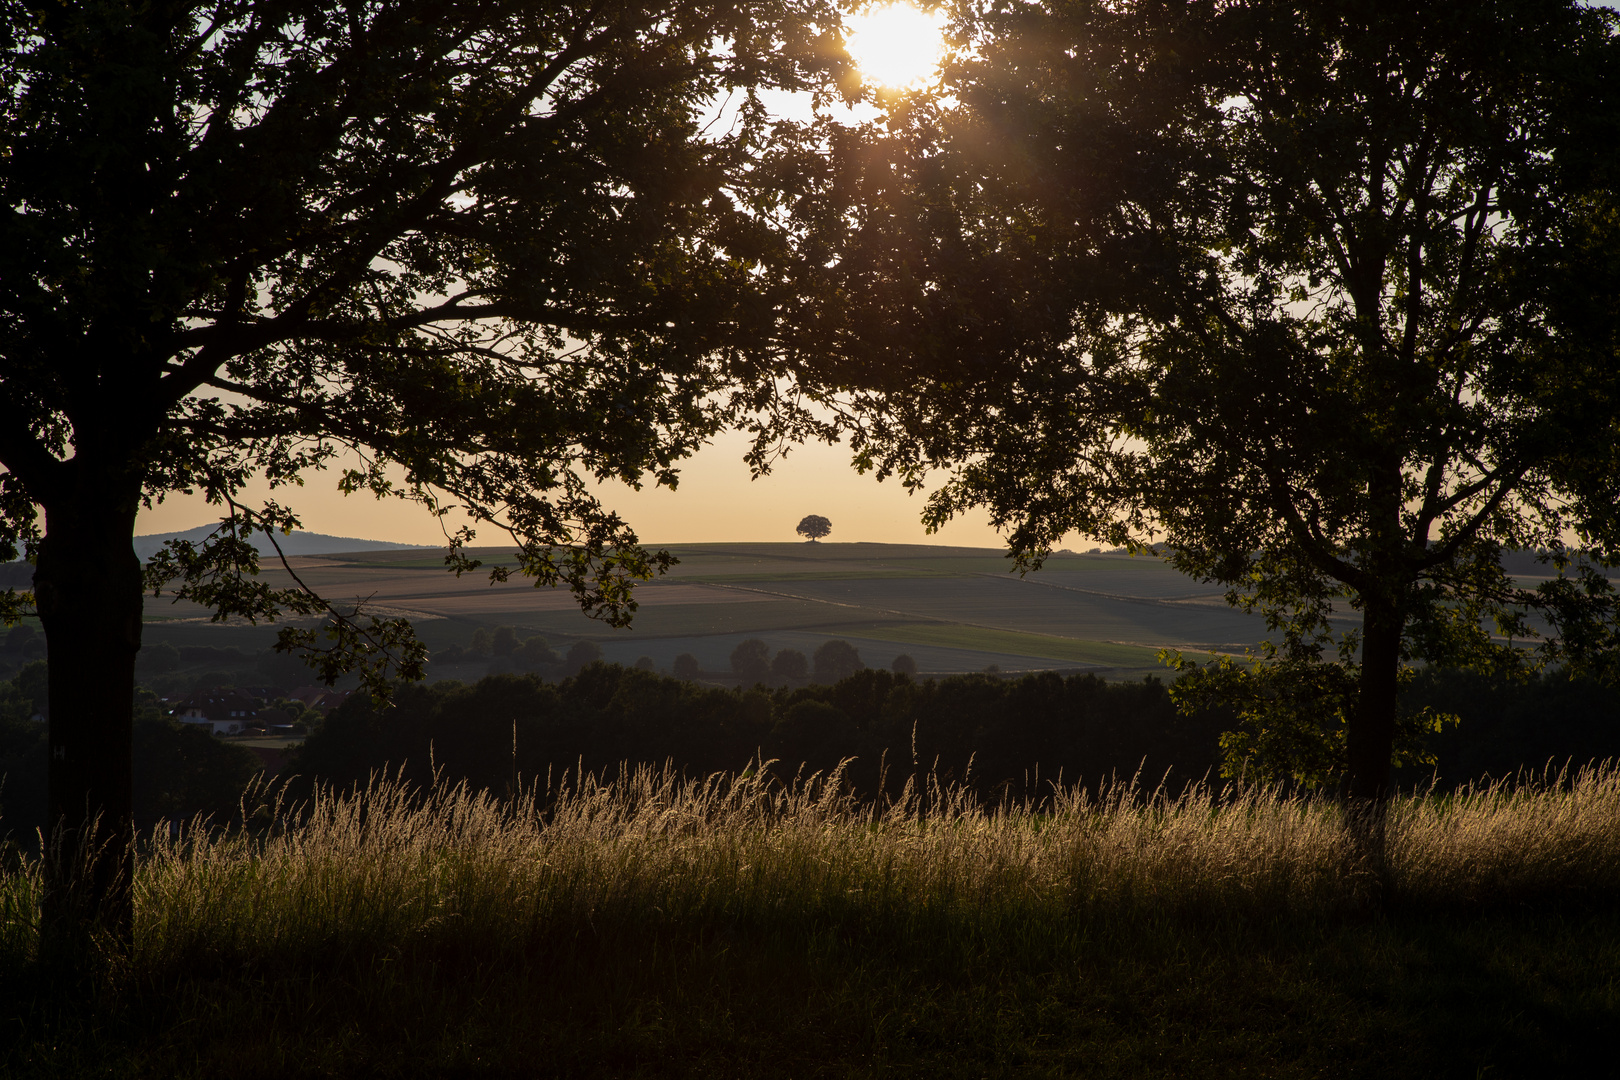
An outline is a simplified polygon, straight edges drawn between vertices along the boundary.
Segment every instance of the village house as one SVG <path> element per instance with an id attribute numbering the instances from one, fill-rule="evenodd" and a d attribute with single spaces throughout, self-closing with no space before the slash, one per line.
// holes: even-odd
<path id="1" fill-rule="evenodd" d="M 194 693 L 174 706 L 170 711 L 171 716 L 182 723 L 204 725 L 216 736 L 239 734 L 245 727 L 256 726 L 260 723 L 258 711 L 253 700 L 232 689 L 218 688 Z"/>
<path id="2" fill-rule="evenodd" d="M 336 690 L 323 686 L 310 685 L 300 687 L 287 695 L 289 699 L 299 701 L 308 708 L 313 709 L 324 715 L 345 701 L 354 692 L 349 690 Z"/>

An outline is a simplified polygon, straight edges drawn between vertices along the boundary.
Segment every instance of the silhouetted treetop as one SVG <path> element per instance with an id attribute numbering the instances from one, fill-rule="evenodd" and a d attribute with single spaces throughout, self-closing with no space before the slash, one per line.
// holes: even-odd
<path id="1" fill-rule="evenodd" d="M 806 515 L 795 528 L 798 534 L 804 536 L 811 542 L 815 542 L 831 533 L 831 523 L 827 518 L 817 515 Z"/>
<path id="2" fill-rule="evenodd" d="M 1396 739 L 1396 693 L 1415 659 L 1493 669 L 1531 661 L 1516 645 L 1551 625 L 1537 662 L 1601 666 L 1619 641 L 1609 580 L 1583 560 L 1620 559 L 1620 191 L 1620 16 L 1565 0 L 1430 3 L 1415 7 L 1255 0 L 1218 4 L 1130 2 L 1101 5 L 961 3 L 952 10 L 968 52 L 947 68 L 940 100 L 909 100 L 866 129 L 839 137 L 823 200 L 804 200 L 803 227 L 830 247 L 842 305 L 825 313 L 825 377 L 856 401 L 860 463 L 918 488 L 932 469 L 955 470 L 927 502 L 930 529 L 975 506 L 1008 532 L 1021 568 L 1036 567 L 1069 533 L 1155 553 L 1275 619 L 1282 633 L 1251 665 L 1218 664 L 1205 688 L 1242 703 L 1250 725 L 1293 724 L 1293 691 L 1308 680 L 1321 691 L 1304 707 L 1326 751 L 1360 794 L 1384 792 Z M 1502 569 L 1504 551 L 1546 549 L 1548 580 L 1531 589 Z"/>
<path id="3" fill-rule="evenodd" d="M 326 680 L 355 669 L 380 696 L 394 674 L 418 678 L 426 655 L 406 623 L 261 579 L 252 532 L 274 536 L 299 524 L 286 506 L 242 500 L 253 477 L 277 486 L 328 468 L 342 491 L 409 500 L 445 519 L 449 569 L 480 570 L 463 548 L 479 532 L 511 542 L 517 565 L 482 568 L 498 581 L 515 572 L 572 588 L 585 611 L 619 625 L 635 611 L 630 587 L 669 565 L 594 495 L 598 481 L 674 484 L 680 460 L 741 415 L 766 415 L 765 441 L 797 435 L 811 421 L 795 402 L 773 400 L 792 349 L 780 326 L 802 293 L 783 284 L 793 235 L 777 226 L 778 178 L 757 166 L 768 123 L 752 92 L 822 88 L 843 69 L 838 10 L 822 0 L 639 0 L 605 5 L 553 0 L 446 0 L 44 4 L 0 0 L 0 562 L 37 555 L 33 595 L 0 592 L 8 622 L 36 599 L 52 657 L 52 815 L 128 821 L 132 671 L 145 587 L 193 599 L 223 617 L 319 620 L 282 623 L 281 647 L 309 652 Z M 222 512 L 222 528 L 203 544 L 174 541 L 143 570 L 130 549 L 136 510 L 175 491 L 200 492 Z M 705 126 L 707 110 L 731 93 L 746 104 L 724 124 Z"/>

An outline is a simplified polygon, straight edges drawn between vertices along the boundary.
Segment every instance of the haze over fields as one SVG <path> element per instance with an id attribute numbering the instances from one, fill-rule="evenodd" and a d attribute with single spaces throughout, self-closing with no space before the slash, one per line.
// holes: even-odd
<path id="1" fill-rule="evenodd" d="M 1005 671 L 1063 668 L 1126 676 L 1159 669 L 1154 653 L 1165 646 L 1203 651 L 1240 651 L 1265 635 L 1263 619 L 1228 608 L 1219 589 L 1189 580 L 1157 560 L 1116 555 L 1056 555 L 1038 572 L 1019 579 L 1000 549 L 888 544 L 743 543 L 670 546 L 681 562 L 669 575 L 636 589 L 640 608 L 631 627 L 619 631 L 584 616 L 567 590 L 536 588 L 527 579 L 492 585 L 482 573 L 457 578 L 445 572 L 440 555 L 427 551 L 372 551 L 293 558 L 290 564 L 301 579 L 333 600 L 367 599 L 380 612 L 410 616 L 432 649 L 467 643 L 479 626 L 509 625 L 557 644 L 585 638 L 599 643 L 606 659 L 629 664 L 644 655 L 666 670 L 678 654 L 692 652 L 707 670 L 726 670 L 731 649 L 749 637 L 763 638 L 772 649 L 795 648 L 808 654 L 830 637 L 850 641 L 869 666 L 885 666 L 901 652 L 913 656 L 924 673 L 982 670 L 993 663 Z M 265 635 L 269 628 L 222 628 L 208 623 L 201 607 L 147 599 L 147 640 L 200 640 L 197 633 Z M 489 549 L 477 553 L 492 565 L 511 561 L 507 551 Z M 481 671 L 434 670 L 432 676 L 476 677 Z M 286 579 L 285 571 L 270 567 L 271 580 Z"/>

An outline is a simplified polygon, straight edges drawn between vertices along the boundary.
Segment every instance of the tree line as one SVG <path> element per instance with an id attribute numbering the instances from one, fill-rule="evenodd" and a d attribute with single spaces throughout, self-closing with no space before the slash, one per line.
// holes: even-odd
<path id="1" fill-rule="evenodd" d="M 925 775 L 965 784 L 988 800 L 1036 795 L 1047 780 L 1095 784 L 1111 777 L 1176 788 L 1193 781 L 1289 782 L 1286 775 L 1244 773 L 1245 759 L 1225 752 L 1220 736 L 1235 725 L 1232 714 L 1216 707 L 1188 713 L 1173 702 L 1170 685 L 1152 676 L 1138 682 L 1109 683 L 1093 675 L 1032 674 L 1013 679 L 981 674 L 922 680 L 888 670 L 862 669 L 831 685 L 718 687 L 600 662 L 559 683 L 516 674 L 489 676 L 472 685 L 448 681 L 400 688 L 388 709 L 359 694 L 331 713 L 288 765 L 303 778 L 348 787 L 387 769 L 423 786 L 438 778 L 499 792 L 568 772 L 611 773 L 624 764 L 668 764 L 689 775 L 739 771 L 766 761 L 779 779 L 831 769 L 850 758 L 846 776 L 858 794 L 896 796 L 907 781 Z M 1458 670 L 1424 672 L 1406 691 L 1403 710 L 1417 715 L 1441 701 L 1458 713 L 1459 724 L 1430 736 L 1419 758 L 1396 775 L 1403 787 L 1451 789 L 1465 782 L 1620 758 L 1620 703 L 1596 680 L 1549 675 L 1522 682 Z"/>
<path id="2" fill-rule="evenodd" d="M 764 759 L 778 778 L 831 769 L 850 758 L 847 776 L 858 794 L 894 796 L 921 773 L 969 785 L 984 799 L 1021 798 L 1049 779 L 1095 783 L 1107 777 L 1135 778 L 1141 783 L 1280 779 L 1251 771 L 1221 743 L 1234 718 L 1215 709 L 1188 716 L 1173 701 L 1174 684 L 1153 679 L 1125 684 L 1049 672 L 1007 679 L 983 674 L 924 680 L 888 670 L 862 669 L 831 685 L 720 687 L 610 664 L 595 663 L 560 681 L 522 673 L 491 675 L 471 684 L 448 681 L 402 689 L 390 709 L 358 696 L 311 725 L 313 733 L 279 774 L 301 795 L 315 779 L 346 788 L 386 769 L 423 785 L 438 777 L 504 794 L 517 776 L 525 784 L 570 770 L 610 773 L 624 763 L 669 764 L 692 775 L 745 769 Z M 1620 759 L 1620 703 L 1600 681 L 1546 675 L 1522 682 L 1453 668 L 1422 672 L 1402 694 L 1408 716 L 1443 705 L 1459 722 L 1429 736 L 1422 746 L 1424 759 L 1396 773 L 1405 788 L 1449 790 L 1467 782 Z M 251 751 L 164 716 L 157 698 L 143 688 L 134 701 L 134 817 L 140 830 L 205 814 L 217 825 L 236 819 L 243 789 L 263 766 Z M 0 835 L 30 847 L 45 822 L 46 728 L 31 718 L 46 702 L 45 666 L 36 660 L 0 686 Z"/>

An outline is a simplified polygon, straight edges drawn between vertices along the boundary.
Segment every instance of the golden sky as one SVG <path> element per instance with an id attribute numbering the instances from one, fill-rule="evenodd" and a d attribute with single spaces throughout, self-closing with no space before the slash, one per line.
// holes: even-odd
<path id="1" fill-rule="evenodd" d="M 807 514 L 820 514 L 832 521 L 831 541 L 941 544 L 998 548 L 1004 544 L 982 513 L 953 522 L 930 537 L 919 524 L 922 497 L 909 497 L 893 479 L 882 483 L 853 471 L 846 446 L 798 446 L 763 479 L 751 481 L 742 457 L 748 443 L 742 435 L 723 436 L 684 464 L 679 490 L 645 488 L 640 493 L 618 484 L 602 488 L 602 498 L 630 522 L 645 543 L 796 541 L 795 525 Z M 274 497 L 298 511 L 308 531 L 356 538 L 427 544 L 443 542 L 438 523 L 416 505 L 394 500 L 378 501 L 368 496 L 342 496 L 336 489 L 336 473 L 310 473 L 303 488 L 282 488 Z M 178 532 L 217 519 L 219 514 L 199 497 L 176 496 L 139 516 L 137 534 Z M 479 541 L 500 544 L 503 537 L 486 528 Z M 244 494 L 249 501 L 263 497 L 268 491 L 261 485 Z"/>
<path id="2" fill-rule="evenodd" d="M 808 513 L 830 518 L 833 542 L 927 543 L 1000 548 L 1004 544 L 983 513 L 968 515 L 930 536 L 919 523 L 924 499 L 910 496 L 893 480 L 883 483 L 853 471 L 846 446 L 799 445 L 764 478 L 752 480 L 742 458 L 748 443 L 742 435 L 725 435 L 683 465 L 680 488 L 633 490 L 617 484 L 602 488 L 601 495 L 649 544 L 796 541 L 795 526 Z M 357 538 L 433 545 L 444 542 L 444 529 L 462 524 L 454 516 L 441 523 L 411 502 L 344 496 L 337 490 L 337 471 L 306 474 L 304 486 L 269 491 L 265 484 L 251 485 L 240 497 L 251 506 L 270 496 L 293 509 L 307 531 Z M 873 7 L 851 18 L 851 49 L 868 80 L 882 86 L 915 86 L 934 76 L 941 54 L 940 19 L 903 3 Z M 172 494 L 137 518 L 136 534 L 176 532 L 219 520 L 220 511 L 196 495 Z M 772 109 L 809 116 L 808 95 L 773 95 Z M 876 114 L 869 101 L 847 111 L 851 123 Z M 475 542 L 500 545 L 503 535 L 486 526 Z M 714 122 L 723 119 L 728 104 L 716 102 Z"/>
<path id="3" fill-rule="evenodd" d="M 600 497 L 630 523 L 645 543 L 796 541 L 795 526 L 806 514 L 819 514 L 833 522 L 829 540 L 1001 547 L 1003 542 L 982 512 L 956 520 L 930 537 L 919 523 L 924 499 L 910 496 L 893 480 L 882 483 L 853 471 L 845 446 L 799 445 L 764 478 L 752 481 L 742 459 L 748 445 L 745 436 L 723 436 L 683 465 L 680 489 L 632 490 L 619 484 L 603 488 Z M 308 474 L 304 487 L 270 492 L 261 484 L 243 493 L 250 505 L 270 494 L 299 513 L 307 531 L 357 538 L 427 544 L 442 543 L 441 525 L 413 503 L 339 494 L 334 472 Z M 942 49 L 939 14 L 925 15 L 908 4 L 876 5 L 851 18 L 851 52 L 870 81 L 889 86 L 915 85 L 934 75 Z M 219 519 L 218 511 L 199 498 L 177 495 L 139 516 L 137 534 L 176 532 Z M 803 120 L 810 119 L 809 95 L 768 94 L 772 110 Z M 872 118 L 876 110 L 868 104 L 847 111 L 849 122 Z M 710 122 L 719 121 L 736 102 L 717 102 Z M 499 544 L 503 537 L 486 526 L 478 542 Z"/>

